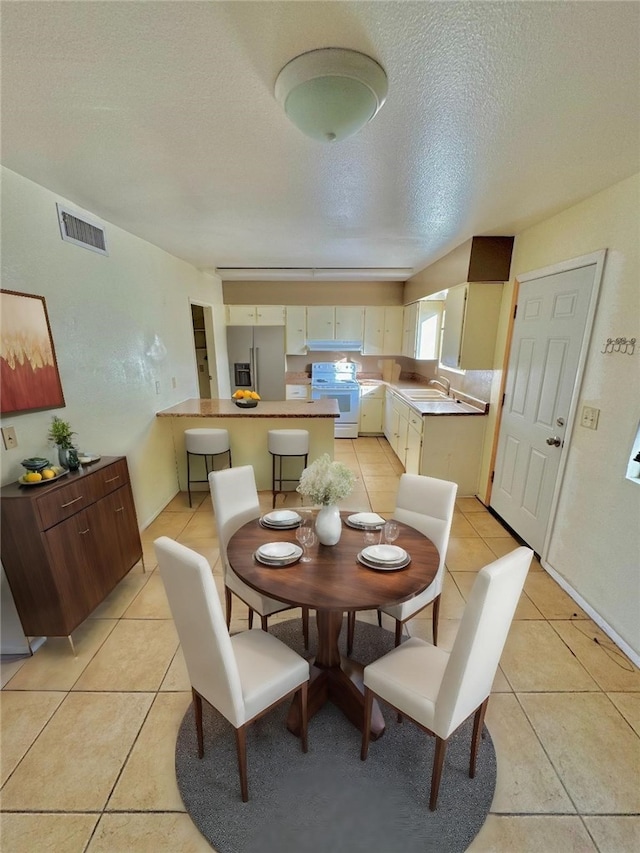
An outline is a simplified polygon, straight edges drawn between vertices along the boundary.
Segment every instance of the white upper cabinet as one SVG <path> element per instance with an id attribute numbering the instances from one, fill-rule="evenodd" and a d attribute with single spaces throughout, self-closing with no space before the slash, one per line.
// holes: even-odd
<path id="1" fill-rule="evenodd" d="M 404 306 L 403 326 L 402 355 L 407 357 L 416 358 L 417 331 L 418 325 L 418 317 L 419 303 L 415 302 Z"/>
<path id="2" fill-rule="evenodd" d="M 367 355 L 400 355 L 402 351 L 403 306 L 374 306 L 364 308 L 364 337 L 362 354 Z"/>
<path id="3" fill-rule="evenodd" d="M 306 308 L 303 306 L 288 306 L 286 309 L 286 330 L 285 334 L 286 348 L 286 354 L 293 355 L 306 355 L 307 351 L 306 346 L 307 333 L 306 332 Z"/>
<path id="4" fill-rule="evenodd" d="M 285 314 L 284 307 L 280 305 L 262 305 L 258 306 L 240 305 L 226 305 L 226 325 L 285 325 Z"/>
<path id="5" fill-rule="evenodd" d="M 443 366 L 463 370 L 477 370 L 492 369 L 494 365 L 494 355 L 503 287 L 502 283 L 470 282 L 448 289 L 445 306 L 445 316 L 440 361 Z"/>
<path id="6" fill-rule="evenodd" d="M 335 310 L 333 306 L 310 306 L 306 308 L 306 316 L 307 340 L 326 340 L 335 338 Z"/>
<path id="7" fill-rule="evenodd" d="M 335 306 L 335 339 L 339 340 L 362 341 L 363 337 L 364 317 L 364 308 L 353 306 Z"/>
<path id="8" fill-rule="evenodd" d="M 363 336 L 363 328 L 364 308 L 352 306 L 310 306 L 306 308 L 307 331 L 307 340 L 356 340 L 361 341 Z"/>

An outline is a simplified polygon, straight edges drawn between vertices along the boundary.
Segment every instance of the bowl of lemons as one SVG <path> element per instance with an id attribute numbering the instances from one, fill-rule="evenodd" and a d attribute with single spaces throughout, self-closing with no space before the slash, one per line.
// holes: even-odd
<path id="1" fill-rule="evenodd" d="M 23 485 L 33 485 L 46 483 L 56 479 L 69 472 L 62 467 L 51 465 L 46 459 L 44 466 L 36 468 L 27 466 L 27 462 L 33 465 L 34 460 L 24 460 L 22 463 L 27 470 L 25 474 L 20 477 L 18 482 Z"/>
<path id="2" fill-rule="evenodd" d="M 260 399 L 260 397 L 258 393 L 254 391 L 238 389 L 232 396 L 234 403 L 241 408 L 252 408 L 257 406 Z"/>

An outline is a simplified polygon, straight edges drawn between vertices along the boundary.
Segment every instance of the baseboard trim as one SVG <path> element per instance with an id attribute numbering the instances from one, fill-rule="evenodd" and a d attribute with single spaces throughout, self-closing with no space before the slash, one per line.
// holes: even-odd
<path id="1" fill-rule="evenodd" d="M 633 650 L 629 645 L 582 597 L 564 578 L 545 561 L 541 561 L 541 564 L 544 569 L 558 584 L 590 617 L 603 631 L 624 653 L 633 662 L 635 666 L 640 667 L 640 655 Z"/>

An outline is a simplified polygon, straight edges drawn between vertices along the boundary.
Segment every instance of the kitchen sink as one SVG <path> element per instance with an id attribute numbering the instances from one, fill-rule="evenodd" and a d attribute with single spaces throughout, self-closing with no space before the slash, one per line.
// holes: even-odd
<path id="1" fill-rule="evenodd" d="M 401 392 L 412 401 L 446 400 L 451 399 L 448 395 L 440 391 L 433 389 L 408 389 Z"/>

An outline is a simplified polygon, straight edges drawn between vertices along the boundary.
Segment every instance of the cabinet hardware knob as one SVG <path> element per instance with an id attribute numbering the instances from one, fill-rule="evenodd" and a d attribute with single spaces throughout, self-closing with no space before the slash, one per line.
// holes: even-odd
<path id="1" fill-rule="evenodd" d="M 117 475 L 109 479 L 105 480 L 106 483 L 110 483 L 120 478 L 120 475 Z"/>
<path id="2" fill-rule="evenodd" d="M 61 505 L 61 508 L 65 508 L 83 499 L 83 498 L 82 494 L 80 496 L 68 502 Z"/>
<path id="3" fill-rule="evenodd" d="M 124 511 L 124 507 L 122 506 L 115 510 L 116 513 L 119 513 Z"/>
<path id="4" fill-rule="evenodd" d="M 87 529 L 80 531 L 78 531 L 79 535 L 84 535 L 90 532 L 90 530 L 88 527 Z"/>

